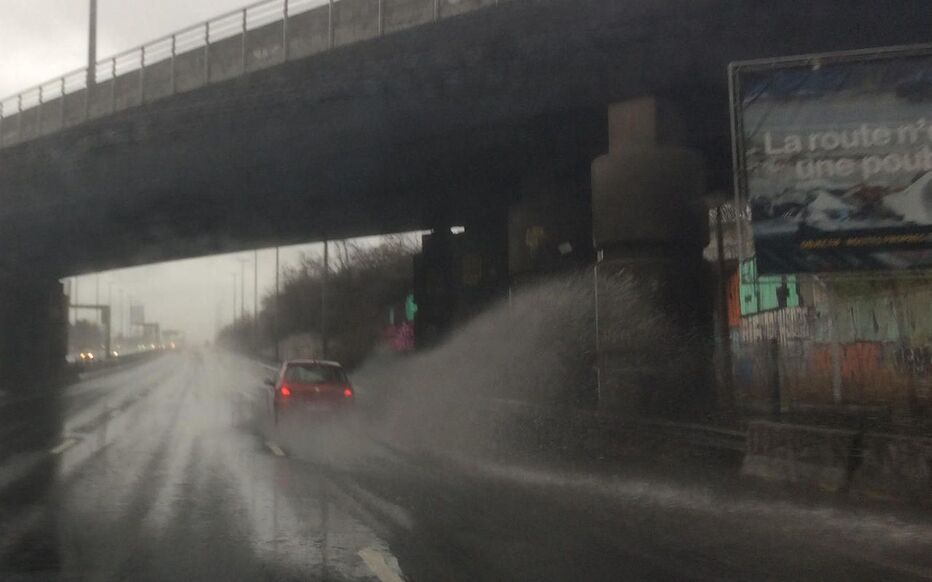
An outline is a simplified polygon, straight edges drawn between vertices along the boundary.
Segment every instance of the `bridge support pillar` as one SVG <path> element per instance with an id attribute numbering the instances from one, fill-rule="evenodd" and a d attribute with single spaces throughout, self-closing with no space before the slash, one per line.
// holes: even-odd
<path id="1" fill-rule="evenodd" d="M 600 408 L 625 415 L 695 416 L 709 407 L 709 344 L 712 318 L 702 253 L 709 234 L 701 199 L 706 190 L 705 163 L 698 151 L 675 145 L 683 142 L 684 126 L 674 107 L 653 98 L 643 98 L 612 105 L 609 112 L 610 151 L 592 163 L 593 238 L 597 253 L 594 281 L 596 293 L 597 361 Z"/>
<path id="2" fill-rule="evenodd" d="M 0 265 L 0 390 L 11 393 L 53 389 L 59 386 L 63 380 L 67 340 L 67 301 L 60 282 L 53 276 L 38 275 L 27 269 Z"/>
<path id="3" fill-rule="evenodd" d="M 588 175 L 561 174 L 547 170 L 541 170 L 525 178 L 520 187 L 520 200 L 509 208 L 508 241 L 509 269 L 512 291 L 534 281 L 585 269 L 592 261 L 589 185 L 584 183 Z"/>

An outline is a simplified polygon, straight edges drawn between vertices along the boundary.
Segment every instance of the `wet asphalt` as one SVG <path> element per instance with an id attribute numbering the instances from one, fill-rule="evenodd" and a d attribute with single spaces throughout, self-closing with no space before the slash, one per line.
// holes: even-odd
<path id="1" fill-rule="evenodd" d="M 179 352 L 82 380 L 52 397 L 40 390 L 0 396 L 0 580 L 419 580 L 932 580 L 932 523 L 907 509 L 854 508 L 760 496 L 731 487 L 718 489 L 706 480 L 671 479 L 620 470 L 610 474 L 552 468 L 518 459 L 493 461 L 461 453 L 395 443 L 372 409 L 349 418 L 302 417 L 281 428 L 271 426 L 262 367 L 236 356 L 208 352 L 201 356 Z M 366 392 L 359 392 L 360 410 L 366 410 Z"/>

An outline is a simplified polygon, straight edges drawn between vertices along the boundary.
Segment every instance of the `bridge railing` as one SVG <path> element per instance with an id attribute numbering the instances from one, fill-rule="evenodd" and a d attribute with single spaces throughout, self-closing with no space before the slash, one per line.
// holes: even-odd
<path id="1" fill-rule="evenodd" d="M 0 100 L 0 147 L 21 143 L 123 110 L 295 59 L 499 3 L 499 0 L 262 0 L 98 61 L 90 72 L 85 68 L 72 71 Z"/>

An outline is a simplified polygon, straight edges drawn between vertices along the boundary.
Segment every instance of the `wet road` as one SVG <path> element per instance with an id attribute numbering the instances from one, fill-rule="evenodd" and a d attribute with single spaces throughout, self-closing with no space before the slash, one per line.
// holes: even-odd
<path id="1" fill-rule="evenodd" d="M 110 372 L 68 387 L 56 402 L 41 396 L 0 399 L 0 580 L 684 580 L 932 580 L 932 525 L 917 513 L 844 508 L 762 497 L 738 488 L 639 474 L 604 476 L 468 458 L 451 451 L 418 452 L 392 441 L 380 423 L 359 418 L 340 424 L 325 423 L 277 431 L 268 425 L 261 367 L 224 354 L 173 354 L 126 369 Z"/>

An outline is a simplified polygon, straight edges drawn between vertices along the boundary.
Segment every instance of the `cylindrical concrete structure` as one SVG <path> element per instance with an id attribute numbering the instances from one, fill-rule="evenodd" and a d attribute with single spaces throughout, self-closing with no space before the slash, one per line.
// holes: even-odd
<path id="1" fill-rule="evenodd" d="M 598 352 L 600 407 L 621 414 L 682 415 L 697 414 L 708 407 L 708 351 L 711 317 L 702 252 L 708 240 L 708 227 L 700 196 L 706 193 L 706 167 L 702 155 L 691 149 L 656 142 L 660 139 L 676 143 L 681 124 L 677 119 L 660 121 L 658 112 L 668 110 L 649 98 L 612 106 L 609 116 L 611 152 L 595 160 L 592 166 L 593 239 L 598 255 L 595 282 L 597 298 Z"/>

